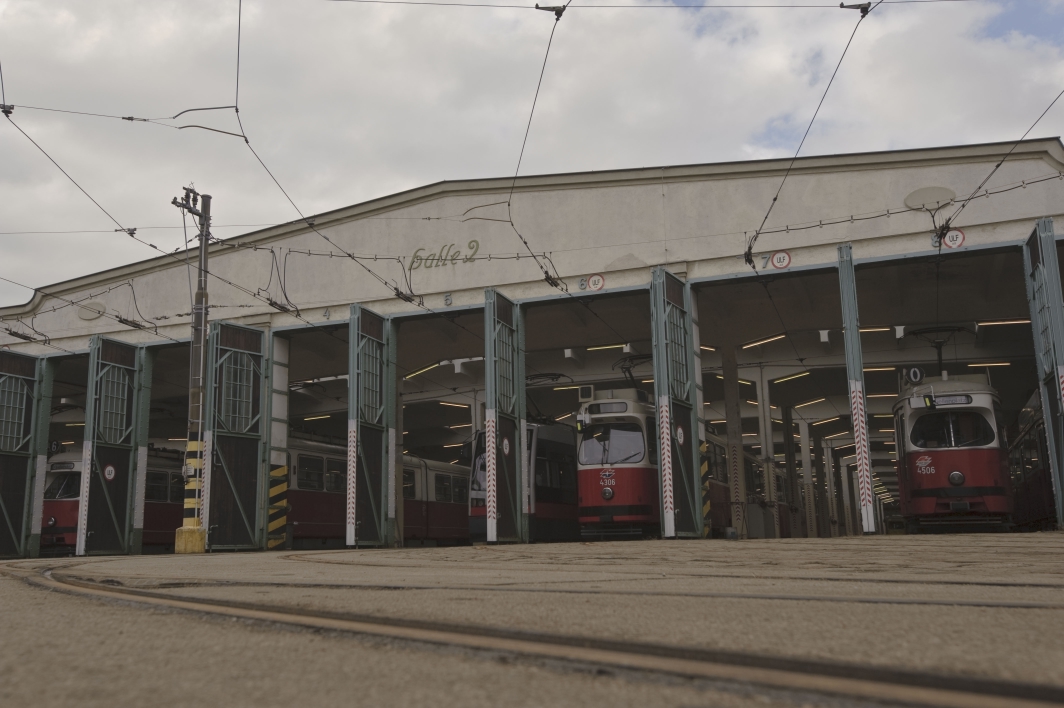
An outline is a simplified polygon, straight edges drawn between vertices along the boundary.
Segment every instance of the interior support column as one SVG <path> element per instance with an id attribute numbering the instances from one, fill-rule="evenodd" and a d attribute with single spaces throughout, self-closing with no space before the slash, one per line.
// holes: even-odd
<path id="1" fill-rule="evenodd" d="M 827 505 L 827 518 L 830 537 L 834 538 L 839 535 L 837 507 L 835 491 L 834 474 L 834 452 L 830 442 L 823 440 L 823 463 L 825 482 L 825 494 Z"/>
<path id="2" fill-rule="evenodd" d="M 786 503 L 791 537 L 801 537 L 798 524 L 804 520 L 791 512 L 796 509 L 799 496 L 797 480 L 797 465 L 793 431 L 794 426 L 793 417 L 793 409 L 787 406 L 781 408 L 781 415 L 783 431 L 783 443 L 787 484 L 784 502 Z"/>
<path id="3" fill-rule="evenodd" d="M 759 368 L 756 382 L 756 393 L 758 400 L 758 414 L 761 448 L 762 470 L 764 482 L 765 498 L 772 515 L 773 527 L 773 538 L 780 538 L 780 529 L 777 480 L 775 466 L 774 443 L 771 413 L 771 404 L 769 390 L 769 383 L 764 368 Z"/>
<path id="4" fill-rule="evenodd" d="M 736 345 L 732 343 L 725 343 L 720 346 L 722 358 L 722 369 L 727 440 L 728 475 L 732 525 L 737 530 L 738 538 L 743 539 L 748 537 L 746 518 L 746 510 L 747 496 L 745 482 L 745 468 L 743 458 L 742 435 L 742 427 Z"/>
<path id="5" fill-rule="evenodd" d="M 813 470 L 810 444 L 809 423 L 801 418 L 798 422 L 799 434 L 799 443 L 801 448 L 802 470 L 802 484 L 804 492 L 804 510 L 806 537 L 813 538 L 818 536 L 816 517 L 816 503 L 813 480 Z"/>
<path id="6" fill-rule="evenodd" d="M 841 487 L 841 492 L 843 507 L 843 526 L 846 536 L 854 536 L 854 531 L 851 489 L 851 472 L 849 466 L 843 464 L 841 460 L 838 462 Z"/>

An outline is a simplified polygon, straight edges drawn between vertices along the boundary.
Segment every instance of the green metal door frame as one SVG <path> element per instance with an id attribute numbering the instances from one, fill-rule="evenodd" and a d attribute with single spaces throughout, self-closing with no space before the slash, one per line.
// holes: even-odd
<path id="1" fill-rule="evenodd" d="M 694 317 L 694 299 L 690 283 L 685 283 L 660 266 L 653 270 L 651 286 L 651 314 L 654 381 L 659 443 L 659 475 L 661 530 L 663 537 L 702 537 L 704 523 L 701 500 L 700 455 L 699 447 L 701 368 L 697 326 Z"/>
<path id="2" fill-rule="evenodd" d="M 525 403 L 525 366 L 523 312 L 521 306 L 489 287 L 485 292 L 485 384 L 486 388 L 485 433 L 487 542 L 528 542 L 528 478 L 527 461 L 524 453 Z"/>
<path id="3" fill-rule="evenodd" d="M 45 360 L 5 351 L 0 353 L 0 557 L 18 557 L 30 554 L 33 523 L 32 518 L 34 482 L 40 423 L 39 415 L 43 386 L 42 378 L 45 372 Z M 36 524 L 39 545 L 40 513 Z"/>
<path id="4" fill-rule="evenodd" d="M 210 323 L 208 344 L 205 398 L 204 462 L 202 496 L 202 523 L 207 532 L 207 546 L 211 551 L 265 548 L 265 456 L 268 415 L 268 360 L 266 354 L 266 332 L 261 329 L 224 322 Z"/>
<path id="5" fill-rule="evenodd" d="M 396 451 L 395 417 L 396 413 L 395 344 L 394 322 L 354 303 L 350 308 L 349 331 L 347 483 L 346 528 L 346 546 L 387 546 L 396 544 L 398 537 L 394 476 Z"/>
<path id="6" fill-rule="evenodd" d="M 1048 217 L 1039 219 L 1024 246 L 1025 281 L 1031 315 L 1032 336 L 1034 340 L 1047 443 L 1049 451 L 1051 477 L 1055 499 L 1055 509 L 1058 528 L 1064 525 L 1064 398 L 1064 308 L 1053 221 Z"/>
<path id="7" fill-rule="evenodd" d="M 136 447 L 141 407 L 139 400 L 144 389 L 141 380 L 144 361 L 143 348 L 100 336 L 93 336 L 90 341 L 90 351 L 85 416 L 80 500 L 76 548 L 76 555 L 130 553 L 132 549 L 133 501 L 135 497 Z"/>

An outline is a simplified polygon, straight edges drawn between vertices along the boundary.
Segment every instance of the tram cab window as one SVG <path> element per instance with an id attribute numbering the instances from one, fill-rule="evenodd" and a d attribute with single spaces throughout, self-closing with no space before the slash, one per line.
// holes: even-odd
<path id="1" fill-rule="evenodd" d="M 80 472 L 70 472 L 56 475 L 45 491 L 44 495 L 44 499 L 54 500 L 71 499 L 79 498 L 80 494 Z"/>
<path id="2" fill-rule="evenodd" d="M 344 492 L 346 488 L 346 462 L 338 459 L 326 459 L 325 491 L 332 492 Z"/>
<path id="3" fill-rule="evenodd" d="M 452 502 L 451 487 L 451 476 L 444 474 L 435 474 L 435 500 L 438 502 Z"/>
<path id="4" fill-rule="evenodd" d="M 581 464 L 590 465 L 603 465 L 641 462 L 645 455 L 645 447 L 643 429 L 636 423 L 610 423 L 590 425 L 584 429 L 579 450 L 579 459 Z"/>
<path id="5" fill-rule="evenodd" d="M 416 495 L 415 470 L 410 468 L 403 468 L 403 499 L 416 499 Z"/>
<path id="6" fill-rule="evenodd" d="M 297 485 L 300 490 L 320 491 L 324 490 L 324 459 L 320 457 L 300 454 L 298 458 Z"/>
<path id="7" fill-rule="evenodd" d="M 978 447 L 993 444 L 995 440 L 994 430 L 982 414 L 974 411 L 940 411 L 925 414 L 916 419 L 909 437 L 910 442 L 916 447 L 928 449 L 945 448 Z"/>

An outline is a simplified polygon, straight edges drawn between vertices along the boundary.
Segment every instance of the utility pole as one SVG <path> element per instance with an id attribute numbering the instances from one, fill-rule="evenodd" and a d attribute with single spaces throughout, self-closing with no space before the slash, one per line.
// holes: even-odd
<path id="1" fill-rule="evenodd" d="M 192 188 L 184 188 L 184 200 L 173 199 L 171 204 L 199 218 L 199 247 L 198 280 L 192 308 L 192 341 L 190 353 L 190 376 L 188 434 L 185 461 L 186 476 L 183 525 L 176 532 L 175 553 L 205 553 L 207 531 L 203 525 L 204 503 L 208 498 L 205 488 L 204 472 L 210 445 L 204 434 L 206 426 L 205 412 L 206 394 L 205 388 L 208 312 L 207 277 L 208 250 L 210 231 L 211 195 L 201 195 Z M 197 208 L 201 200 L 202 206 Z"/>

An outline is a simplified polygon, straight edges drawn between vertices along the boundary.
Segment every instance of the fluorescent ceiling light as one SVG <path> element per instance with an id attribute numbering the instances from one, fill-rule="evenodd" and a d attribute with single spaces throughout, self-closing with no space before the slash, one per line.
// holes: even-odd
<path id="1" fill-rule="evenodd" d="M 443 445 L 442 447 L 446 448 L 450 448 L 459 447 L 465 444 L 463 443 L 457 443 L 453 444 Z"/>
<path id="2" fill-rule="evenodd" d="M 863 372 L 876 372 L 895 371 L 895 367 L 871 367 L 867 368 L 863 368 Z"/>
<path id="3" fill-rule="evenodd" d="M 775 336 L 753 342 L 742 346 L 744 350 L 782 339 L 787 335 L 781 334 Z"/>
<path id="4" fill-rule="evenodd" d="M 628 344 L 623 344 L 607 345 L 597 346 L 591 347 L 587 347 L 587 351 L 607 350 L 611 349 L 624 348 Z"/>
<path id="5" fill-rule="evenodd" d="M 884 397 L 896 398 L 897 394 L 886 393 L 888 394 L 867 394 L 867 398 L 886 398 Z"/>
<path id="6" fill-rule="evenodd" d="M 1030 319 L 1015 319 L 1013 320 L 985 321 L 977 322 L 977 326 L 1013 325 L 1016 324 L 1030 324 Z"/>
<path id="7" fill-rule="evenodd" d="M 572 411 L 563 415 L 559 417 L 555 418 L 555 421 L 560 421 L 565 419 L 573 415 Z"/>
<path id="8" fill-rule="evenodd" d="M 86 424 L 84 423 L 70 423 L 66 424 L 66 427 L 82 427 Z"/>
<path id="9" fill-rule="evenodd" d="M 315 420 L 330 418 L 332 416 L 327 414 L 328 415 L 323 415 L 307 417 L 304 418 L 304 421 L 308 421 Z"/>
<path id="10" fill-rule="evenodd" d="M 565 390 L 570 390 L 579 389 L 580 387 L 581 386 L 574 385 L 572 386 L 567 386 L 555 387 L 552 389 L 556 391 Z"/>
<path id="11" fill-rule="evenodd" d="M 794 408 L 798 408 L 810 405 L 817 403 L 826 401 L 826 397 L 813 400 L 809 401 L 799 404 L 795 405 Z"/>
<path id="12" fill-rule="evenodd" d="M 818 425 L 835 421 L 840 420 L 842 416 L 838 416 L 831 418 L 822 420 L 811 423 L 811 425 Z"/>
<path id="13" fill-rule="evenodd" d="M 714 347 L 703 345 L 700 346 L 701 349 L 706 351 L 715 352 L 716 350 Z"/>
<path id="14" fill-rule="evenodd" d="M 426 372 L 440 366 L 439 362 L 432 364 L 411 373 L 403 377 L 404 380 L 408 380 L 418 375 Z"/>
<path id="15" fill-rule="evenodd" d="M 445 426 L 449 429 L 457 429 L 467 427 L 471 427 L 472 423 L 467 423 L 465 424 L 461 424 L 449 426 Z"/>
<path id="16" fill-rule="evenodd" d="M 446 406 L 465 408 L 469 408 L 469 406 L 465 404 L 459 404 L 443 401 L 439 401 L 440 404 Z"/>
<path id="17" fill-rule="evenodd" d="M 774 383 L 780 383 L 792 380 L 806 376 L 810 375 L 810 372 L 807 371 L 775 380 Z"/>
<path id="18" fill-rule="evenodd" d="M 844 431 L 829 436 L 825 436 L 824 440 L 825 439 L 829 439 L 851 434 L 850 431 Z"/>
<path id="19" fill-rule="evenodd" d="M 1002 366 L 1010 366 L 1010 362 L 986 362 L 988 363 L 968 364 L 969 369 L 970 368 L 997 367 Z"/>
<path id="20" fill-rule="evenodd" d="M 859 332 L 863 333 L 872 332 L 885 332 L 890 331 L 890 327 L 870 327 L 866 328 L 860 328 Z"/>

